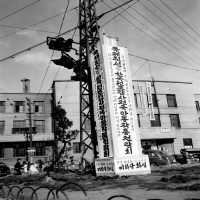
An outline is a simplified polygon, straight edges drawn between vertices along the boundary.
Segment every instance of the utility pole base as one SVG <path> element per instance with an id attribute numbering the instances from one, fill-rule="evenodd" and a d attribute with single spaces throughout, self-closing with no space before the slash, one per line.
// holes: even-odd
<path id="1" fill-rule="evenodd" d="M 141 155 L 137 156 L 125 156 L 109 158 L 96 159 L 95 162 L 96 177 L 97 176 L 113 176 L 120 175 L 118 176 L 135 175 L 147 174 L 151 173 L 150 165 L 148 156 L 146 155 Z"/>

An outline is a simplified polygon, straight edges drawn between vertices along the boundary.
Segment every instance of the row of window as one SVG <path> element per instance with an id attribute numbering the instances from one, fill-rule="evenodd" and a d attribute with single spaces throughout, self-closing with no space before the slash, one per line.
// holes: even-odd
<path id="1" fill-rule="evenodd" d="M 17 143 L 13 144 L 13 157 L 23 157 L 27 154 L 26 153 L 27 148 L 24 143 Z M 46 152 L 45 154 L 45 143 L 43 142 L 36 142 L 38 143 L 33 143 L 33 146 L 35 150 L 34 155 L 35 156 L 45 156 Z M 4 147 L 1 147 L 0 150 L 0 157 L 3 158 L 4 156 Z"/>
<path id="2" fill-rule="evenodd" d="M 184 139 L 183 140 L 183 144 L 184 148 L 193 148 L 193 143 L 191 138 L 186 138 Z M 74 142 L 73 145 L 73 153 L 81 153 L 80 142 Z"/>
<path id="3" fill-rule="evenodd" d="M 169 114 L 170 121 L 171 123 L 171 127 L 181 127 L 180 122 L 179 115 L 177 114 Z M 151 127 L 161 127 L 161 124 L 160 115 L 158 114 L 153 115 L 155 116 L 155 121 L 150 121 L 151 125 Z M 141 115 L 137 114 L 138 126 L 141 127 L 140 116 Z"/>
<path id="4" fill-rule="evenodd" d="M 21 143 L 15 143 L 17 144 L 13 144 L 13 157 L 24 157 L 26 154 L 27 146 L 26 148 L 25 144 Z M 34 156 L 45 156 L 45 143 L 43 142 L 36 142 L 38 143 L 33 143 L 33 147 L 35 148 Z M 73 153 L 81 153 L 80 142 L 74 142 L 73 145 Z M 1 146 L 0 149 L 0 158 L 3 158 L 4 156 L 4 147 Z"/>
<path id="5" fill-rule="evenodd" d="M 29 122 L 27 119 L 27 123 L 26 122 L 26 120 L 17 120 L 13 121 L 12 135 L 13 134 L 24 134 L 27 130 L 27 126 L 25 125 L 30 123 Z M 45 133 L 45 120 L 33 120 L 33 122 L 32 126 L 35 127 L 37 133 Z M 5 121 L 0 121 L 0 134 L 3 134 L 5 131 Z"/>
<path id="6" fill-rule="evenodd" d="M 16 113 L 25 113 L 25 101 L 15 101 L 13 107 L 13 112 Z M 44 102 L 42 101 L 34 101 L 33 104 L 33 112 L 36 113 L 43 113 L 44 111 Z M 6 111 L 6 102 L 4 101 L 0 101 L 0 113 L 5 113 Z"/>
<path id="7" fill-rule="evenodd" d="M 167 94 L 166 96 L 168 107 L 177 107 L 177 103 L 175 94 Z M 154 107 L 158 107 L 158 105 L 157 101 L 158 101 L 155 94 L 152 94 L 152 99 L 153 105 Z M 137 96 L 137 94 L 134 94 L 135 102 L 136 107 L 139 107 Z M 148 101 L 148 97 L 146 94 L 147 98 L 147 103 Z"/>

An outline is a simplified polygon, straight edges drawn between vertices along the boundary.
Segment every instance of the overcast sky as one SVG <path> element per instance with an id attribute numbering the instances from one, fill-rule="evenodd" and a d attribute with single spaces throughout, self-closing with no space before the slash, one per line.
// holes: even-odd
<path id="1" fill-rule="evenodd" d="M 102 17 L 98 22 L 101 27 L 100 31 L 101 37 L 104 31 L 107 35 L 119 38 L 118 46 L 123 46 L 128 48 L 132 75 L 132 79 L 150 79 L 152 75 L 155 80 L 180 81 L 194 82 L 194 93 L 200 93 L 200 61 L 200 28 L 199 24 L 200 16 L 200 0 L 141 0 L 135 4 L 136 0 Z M 0 0 L 0 60 L 8 57 L 23 50 L 45 41 L 48 36 L 53 37 L 57 35 L 60 29 L 63 16 L 68 4 L 68 0 Z M 21 79 L 25 78 L 29 78 L 31 82 L 31 92 L 48 92 L 54 79 L 57 80 L 69 79 L 73 72 L 50 62 L 53 51 L 48 49 L 48 45 L 44 44 L 18 55 L 13 58 L 0 62 L 0 86 L 1 92 L 22 92 L 22 84 Z M 72 9 L 78 7 L 79 0 L 71 0 L 61 29 L 61 33 L 69 30 L 77 26 L 78 20 L 78 9 Z M 127 1 L 127 0 L 100 0 L 96 7 L 97 15 L 99 15 Z M 77 28 L 76 32 L 72 31 L 68 35 L 64 35 L 65 40 L 73 36 L 74 41 L 79 42 L 79 32 Z M 55 52 L 53 58 L 54 59 L 60 58 L 60 52 Z M 163 63 L 147 62 L 143 58 Z M 74 59 L 78 59 L 78 57 L 72 53 Z M 15 12 L 27 6 L 28 7 L 18 12 Z M 126 8 L 126 13 L 121 11 Z M 111 18 L 115 18 L 108 23 L 107 23 Z M 120 16 L 116 13 L 122 12 Z M 176 65 L 171 67 L 169 64 Z"/>

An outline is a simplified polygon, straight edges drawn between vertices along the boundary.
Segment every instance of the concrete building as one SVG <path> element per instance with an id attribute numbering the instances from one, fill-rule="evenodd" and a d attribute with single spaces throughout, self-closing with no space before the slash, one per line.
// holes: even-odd
<path id="1" fill-rule="evenodd" d="M 179 154 L 181 149 L 188 148 L 200 148 L 200 94 L 193 94 L 193 86 L 191 82 L 159 81 L 155 81 L 151 83 L 154 117 L 155 115 L 155 121 L 150 121 L 149 114 L 149 107 L 147 105 L 148 115 L 143 117 L 139 88 L 138 90 L 138 84 L 143 84 L 145 89 L 145 96 L 144 100 L 148 104 L 145 82 L 151 82 L 151 80 L 133 80 L 134 96 L 136 105 L 141 142 L 143 149 L 160 149 L 165 151 L 169 154 Z M 56 81 L 53 83 L 56 103 L 59 103 L 67 112 L 67 117 L 73 121 L 73 129 L 79 129 L 79 82 L 69 81 Z M 81 156 L 81 152 L 79 146 L 80 139 L 79 135 L 73 143 L 73 151 L 71 152 L 77 160 Z M 89 152 L 88 159 L 92 159 L 92 152 Z M 88 121 L 86 125 L 89 130 L 90 126 Z"/>
<path id="2" fill-rule="evenodd" d="M 52 132 L 51 105 L 51 94 L 41 93 L 30 93 L 30 79 L 23 79 L 23 93 L 0 93 L 0 162 L 5 162 L 9 166 L 13 166 L 16 162 L 17 158 L 24 160 L 28 159 L 27 148 L 31 147 L 30 146 L 29 121 L 29 110 L 28 99 L 30 100 L 31 112 L 31 119 L 32 125 L 34 132 L 32 135 L 32 145 L 35 150 L 33 161 L 40 159 L 49 159 L 52 155 L 52 145 L 51 141 L 53 140 L 54 136 Z"/>

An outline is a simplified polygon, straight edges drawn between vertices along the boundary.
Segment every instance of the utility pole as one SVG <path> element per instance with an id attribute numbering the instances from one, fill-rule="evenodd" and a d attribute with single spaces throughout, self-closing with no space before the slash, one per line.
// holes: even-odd
<path id="1" fill-rule="evenodd" d="M 160 112 L 159 103 L 158 102 L 156 89 L 154 79 L 151 73 L 150 62 L 149 64 L 149 68 L 152 81 L 152 84 L 151 85 L 153 86 L 155 95 L 155 100 L 157 104 L 158 115 L 160 116 Z"/>
<path id="2" fill-rule="evenodd" d="M 33 155 L 34 151 L 32 151 L 32 120 L 31 115 L 34 113 L 31 113 L 31 100 L 28 98 L 26 98 L 28 102 L 27 104 L 29 107 L 29 112 L 27 113 L 29 118 L 29 137 L 26 138 L 30 138 L 30 150 L 27 150 L 30 155 L 30 163 L 33 163 Z"/>

